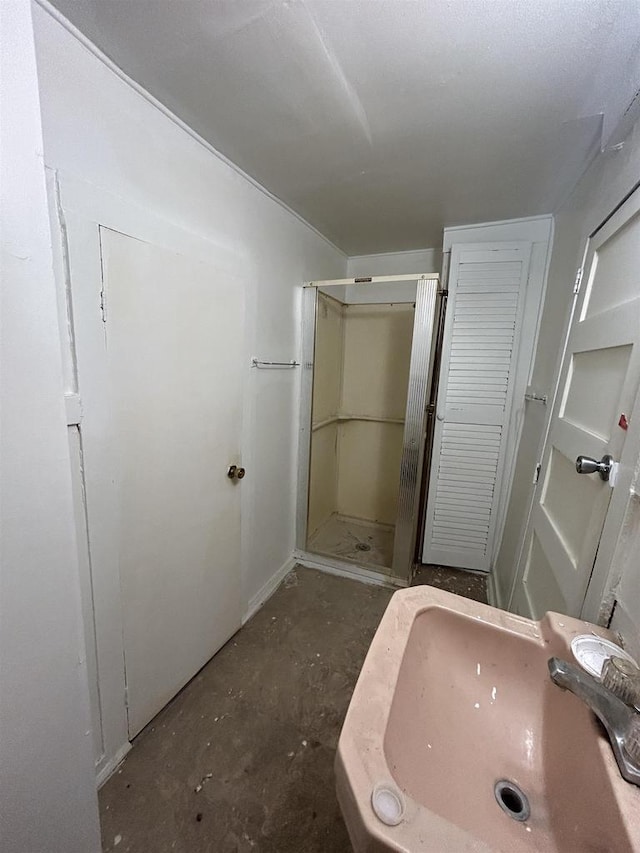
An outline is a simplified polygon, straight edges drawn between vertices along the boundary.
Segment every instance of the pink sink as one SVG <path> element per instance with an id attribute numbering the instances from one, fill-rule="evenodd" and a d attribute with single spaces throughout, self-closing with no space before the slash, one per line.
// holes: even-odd
<path id="1" fill-rule="evenodd" d="M 592 632 L 611 638 L 610 633 L 589 623 L 550 613 L 538 623 L 427 586 L 400 591 L 393 596 L 368 652 L 342 730 L 336 760 L 337 793 L 355 851 L 459 852 L 466 851 L 561 851 L 565 853 L 626 853 L 640 850 L 640 788 L 623 781 L 605 733 L 594 716 L 577 697 L 552 683 L 546 662 L 554 655 L 573 662 L 570 641 L 576 634 Z M 495 789 L 497 782 L 505 782 L 501 807 Z"/>

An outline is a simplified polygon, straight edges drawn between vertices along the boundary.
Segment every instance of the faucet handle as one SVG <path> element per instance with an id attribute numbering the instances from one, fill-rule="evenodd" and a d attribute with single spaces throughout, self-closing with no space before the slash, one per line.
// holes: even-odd
<path id="1" fill-rule="evenodd" d="M 614 694 L 628 705 L 635 706 L 640 704 L 640 669 L 630 660 L 615 655 L 606 659 L 602 671 L 602 684 Z"/>
<path id="2" fill-rule="evenodd" d="M 559 686 L 572 692 L 588 706 L 604 726 L 610 741 L 621 775 L 630 783 L 640 786 L 640 761 L 631 758 L 631 753 L 637 753 L 640 759 L 640 726 L 636 724 L 637 712 L 631 709 L 600 682 L 578 667 L 556 657 L 548 659 L 548 666 L 551 680 Z"/>

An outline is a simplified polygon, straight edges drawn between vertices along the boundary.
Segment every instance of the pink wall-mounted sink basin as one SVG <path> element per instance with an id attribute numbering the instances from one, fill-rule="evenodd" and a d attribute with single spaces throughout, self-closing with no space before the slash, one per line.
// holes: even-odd
<path id="1" fill-rule="evenodd" d="M 589 709 L 577 697 L 551 682 L 547 662 L 553 655 L 573 662 L 570 643 L 575 635 L 591 631 L 606 637 L 608 632 L 589 623 L 550 613 L 538 623 L 427 586 L 400 591 L 393 596 L 368 652 L 341 733 L 336 761 L 337 794 L 355 851 L 391 851 L 457 853 L 464 851 L 560 851 L 564 853 L 640 851 L 640 789 L 622 779 L 606 735 Z"/>

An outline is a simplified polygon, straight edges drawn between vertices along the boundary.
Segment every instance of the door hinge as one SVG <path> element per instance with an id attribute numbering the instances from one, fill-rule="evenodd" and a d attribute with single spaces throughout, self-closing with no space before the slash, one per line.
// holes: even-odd
<path id="1" fill-rule="evenodd" d="M 541 470 L 541 462 L 538 462 L 535 467 L 535 469 L 532 483 L 535 485 L 538 483 Z"/>
<path id="2" fill-rule="evenodd" d="M 581 267 L 577 269 L 574 284 L 573 293 L 578 294 L 580 290 L 583 274 L 583 268 Z"/>
<path id="3" fill-rule="evenodd" d="M 106 297 L 106 292 L 104 288 L 100 292 L 100 307 L 102 318 L 102 322 L 106 323 L 107 306 Z"/>

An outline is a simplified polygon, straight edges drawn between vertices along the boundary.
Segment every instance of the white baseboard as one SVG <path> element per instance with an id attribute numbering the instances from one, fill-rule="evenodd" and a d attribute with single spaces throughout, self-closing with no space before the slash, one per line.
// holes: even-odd
<path id="1" fill-rule="evenodd" d="M 247 610 L 242 620 L 243 625 L 259 610 L 275 591 L 284 578 L 295 565 L 297 561 L 293 556 L 287 560 L 249 601 Z"/>
<path id="2" fill-rule="evenodd" d="M 491 570 L 487 575 L 487 597 L 489 605 L 500 609 L 504 609 L 502 606 L 501 598 L 498 587 L 495 580 L 495 570 Z"/>
<path id="3" fill-rule="evenodd" d="M 121 764 L 132 747 L 131 742 L 127 742 L 121 746 L 111 758 L 101 765 L 97 765 L 96 783 L 98 790 L 116 770 Z"/>
<path id="4" fill-rule="evenodd" d="M 306 567 L 315 569 L 330 574 L 373 585 L 377 585 L 395 589 L 408 587 L 408 581 L 402 580 L 383 573 L 367 569 L 341 561 L 309 554 L 302 551 L 295 551 L 294 556 L 294 561 Z"/>

